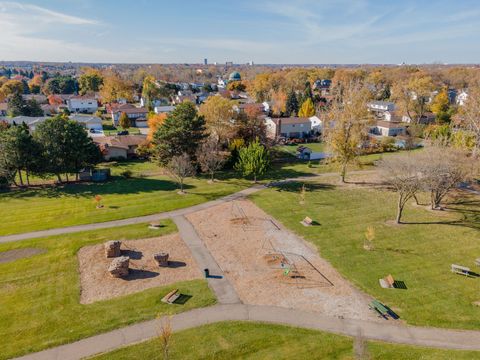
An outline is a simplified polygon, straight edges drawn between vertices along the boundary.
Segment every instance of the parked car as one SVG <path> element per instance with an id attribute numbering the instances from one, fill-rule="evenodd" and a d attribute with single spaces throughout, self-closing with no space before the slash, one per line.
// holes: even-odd
<path id="1" fill-rule="evenodd" d="M 129 135 L 129 131 L 125 130 L 117 132 L 117 135 Z"/>

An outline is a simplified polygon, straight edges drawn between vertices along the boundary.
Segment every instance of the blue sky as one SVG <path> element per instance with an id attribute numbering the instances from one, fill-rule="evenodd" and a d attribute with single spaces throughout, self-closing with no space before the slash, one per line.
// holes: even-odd
<path id="1" fill-rule="evenodd" d="M 121 0 L 70 0 L 0 1 L 0 60 L 169 63 L 202 62 L 204 58 L 221 63 L 228 61 L 243 63 L 252 60 L 256 63 L 428 63 L 436 62 L 457 63 L 480 63 L 480 47 L 478 43 L 480 32 L 480 2 L 476 0 L 278 0 L 211 1 Z"/>

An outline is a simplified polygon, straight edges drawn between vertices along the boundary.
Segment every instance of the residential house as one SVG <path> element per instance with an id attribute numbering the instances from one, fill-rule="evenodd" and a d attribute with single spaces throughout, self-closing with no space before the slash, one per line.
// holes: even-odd
<path id="1" fill-rule="evenodd" d="M 312 87 L 313 87 L 313 90 L 319 91 L 321 95 L 327 95 L 329 92 L 331 85 L 332 81 L 328 79 L 320 79 L 315 81 Z"/>
<path id="2" fill-rule="evenodd" d="M 429 112 L 422 115 L 422 116 L 419 121 L 419 125 L 420 124 L 426 125 L 435 123 L 436 119 L 436 118 L 435 114 Z M 404 122 L 409 124 L 410 122 L 411 124 L 411 118 L 407 115 L 403 115 L 402 120 Z"/>
<path id="3" fill-rule="evenodd" d="M 161 99 L 154 99 L 156 100 L 152 100 L 151 103 L 152 107 L 156 107 L 164 105 L 169 102 L 165 101 L 167 100 Z M 147 107 L 147 100 L 143 97 L 141 97 L 140 100 L 140 106 L 143 107 Z"/>
<path id="4" fill-rule="evenodd" d="M 464 106 L 468 98 L 468 94 L 467 90 L 462 90 L 457 96 L 456 101 L 459 106 Z"/>
<path id="5" fill-rule="evenodd" d="M 42 94 L 24 94 L 22 96 L 25 101 L 34 100 L 39 104 L 47 104 L 48 102 L 48 97 Z"/>
<path id="6" fill-rule="evenodd" d="M 11 125 L 15 124 L 19 125 L 22 124 L 26 124 L 32 132 L 35 131 L 36 126 L 41 123 L 45 121 L 48 117 L 44 116 L 39 117 L 17 116 L 18 117 L 11 118 L 7 117 L 2 120 L 6 121 L 6 122 Z"/>
<path id="7" fill-rule="evenodd" d="M 118 127 L 118 122 L 121 114 L 125 113 L 132 122 L 132 126 L 141 127 L 147 127 L 146 121 L 146 117 L 148 113 L 148 110 L 142 107 L 136 107 L 131 104 L 118 104 L 114 103 L 107 106 L 107 112 L 111 115 L 114 125 Z"/>
<path id="8" fill-rule="evenodd" d="M 154 112 L 157 114 L 166 113 L 171 113 L 175 108 L 175 106 L 171 105 L 167 105 L 169 106 L 157 106 L 154 108 Z"/>
<path id="9" fill-rule="evenodd" d="M 313 116 L 309 118 L 309 119 L 311 123 L 311 128 L 313 133 L 319 135 L 322 133 L 322 126 L 323 124 L 321 119 L 316 116 Z"/>
<path id="10" fill-rule="evenodd" d="M 98 109 L 98 104 L 97 100 L 93 97 L 85 96 L 74 96 L 76 97 L 69 98 L 66 102 L 69 111 L 79 113 L 95 113 Z"/>
<path id="11" fill-rule="evenodd" d="M 377 124 L 371 128 L 371 133 L 376 135 L 387 136 L 392 136 L 392 137 L 400 135 L 406 135 L 406 125 L 401 122 L 391 121 L 379 120 L 375 123 Z"/>
<path id="12" fill-rule="evenodd" d="M 99 147 L 102 152 L 103 156 L 105 160 L 134 158 L 136 155 L 136 150 L 138 146 L 145 142 L 147 136 L 141 135 L 122 135 L 120 136 L 112 136 L 94 137 L 93 140 Z"/>
<path id="13" fill-rule="evenodd" d="M 244 112 L 246 108 L 252 107 L 262 113 L 265 111 L 265 106 L 261 103 L 239 103 L 241 104 L 237 104 L 233 105 L 233 110 L 239 114 Z"/>
<path id="14" fill-rule="evenodd" d="M 72 114 L 69 118 L 74 121 L 78 122 L 80 124 L 85 127 L 85 128 L 90 134 L 95 133 L 103 134 L 103 129 L 102 122 L 101 118 L 100 118 L 96 116 L 77 114 Z"/>
<path id="15" fill-rule="evenodd" d="M 288 118 L 273 118 L 267 117 L 265 120 L 266 129 L 268 137 L 273 138 L 281 137 L 288 138 L 304 138 L 310 136 L 312 132 L 312 124 L 309 118 L 292 117 Z"/>

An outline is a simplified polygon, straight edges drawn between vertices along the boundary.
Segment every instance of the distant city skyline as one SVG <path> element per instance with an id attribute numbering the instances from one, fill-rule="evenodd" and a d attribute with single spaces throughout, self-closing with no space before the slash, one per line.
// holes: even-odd
<path id="1" fill-rule="evenodd" d="M 480 63 L 480 47 L 476 46 L 480 33 L 480 3 L 472 0 L 446 1 L 407 0 L 402 1 L 344 0 L 277 0 L 258 1 L 248 0 L 234 3 L 215 0 L 206 2 L 186 0 L 179 2 L 144 0 L 102 0 L 34 0 L 28 1 L 0 1 L 0 61 L 31 61 L 129 63 L 203 63 L 206 58 L 209 64 L 231 62 L 243 64 L 252 61 L 256 64 L 361 64 L 365 63 L 384 64 L 415 63 Z"/>

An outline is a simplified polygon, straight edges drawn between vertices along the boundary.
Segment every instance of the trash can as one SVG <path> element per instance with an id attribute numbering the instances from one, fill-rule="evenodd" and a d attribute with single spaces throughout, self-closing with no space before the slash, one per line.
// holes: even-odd
<path id="1" fill-rule="evenodd" d="M 204 268 L 205 278 L 207 278 L 209 277 L 209 270 L 207 267 L 205 270 Z"/>

